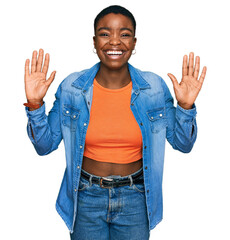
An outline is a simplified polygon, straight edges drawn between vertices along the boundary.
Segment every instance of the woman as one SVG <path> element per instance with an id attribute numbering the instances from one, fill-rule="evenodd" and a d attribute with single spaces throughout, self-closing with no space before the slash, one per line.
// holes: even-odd
<path id="1" fill-rule="evenodd" d="M 95 34 L 93 38 L 95 50 L 101 61 L 89 69 L 71 74 L 61 83 L 56 93 L 56 100 L 48 116 L 45 115 L 45 105 L 43 99 L 55 76 L 54 71 L 46 81 L 50 55 L 46 54 L 43 68 L 43 52 L 41 48 L 37 59 L 37 51 L 33 52 L 30 74 L 29 69 L 29 58 L 25 62 L 25 87 L 27 100 L 28 134 L 38 154 L 45 155 L 58 148 L 60 141 L 64 140 L 66 155 L 66 169 L 56 205 L 56 209 L 65 222 L 70 231 L 71 239 L 126 239 L 137 240 L 149 239 L 150 230 L 154 228 L 162 219 L 162 180 L 164 156 L 165 138 L 169 141 L 173 148 L 183 152 L 190 152 L 196 139 L 197 128 L 195 117 L 197 112 L 194 103 L 200 90 L 206 74 L 205 66 L 198 81 L 200 62 L 200 58 L 196 57 L 194 67 L 194 54 L 190 53 L 189 60 L 185 54 L 183 61 L 182 79 L 179 84 L 173 74 L 168 74 L 172 81 L 177 101 L 177 107 L 173 107 L 173 99 L 163 79 L 154 73 L 140 71 L 127 62 L 135 49 L 136 40 L 135 36 L 136 24 L 133 15 L 125 8 L 118 6 L 110 6 L 99 13 L 94 22 Z"/>

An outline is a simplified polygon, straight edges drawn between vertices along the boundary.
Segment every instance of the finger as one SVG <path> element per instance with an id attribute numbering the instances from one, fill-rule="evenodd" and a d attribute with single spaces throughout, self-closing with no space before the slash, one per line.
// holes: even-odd
<path id="1" fill-rule="evenodd" d="M 32 57 L 31 68 L 31 73 L 34 73 L 36 70 L 37 54 L 37 51 L 33 51 Z"/>
<path id="2" fill-rule="evenodd" d="M 187 55 L 184 55 L 183 59 L 182 72 L 182 77 L 187 75 L 188 74 L 187 63 L 188 65 L 187 60 Z"/>
<path id="3" fill-rule="evenodd" d="M 198 79 L 200 68 L 200 58 L 201 57 L 197 56 L 195 61 L 195 65 L 194 76 L 197 80 Z"/>
<path id="4" fill-rule="evenodd" d="M 43 67 L 42 72 L 46 74 L 47 74 L 49 65 L 49 55 L 48 52 L 45 56 L 44 66 Z"/>
<path id="5" fill-rule="evenodd" d="M 56 73 L 56 71 L 53 71 L 50 76 L 47 80 L 46 82 L 47 86 L 51 86 L 50 85 L 53 81 L 55 77 Z"/>
<path id="6" fill-rule="evenodd" d="M 42 65 L 43 59 L 43 53 L 44 53 L 43 49 L 40 49 L 39 52 L 37 64 L 37 71 L 41 72 Z"/>
<path id="7" fill-rule="evenodd" d="M 175 89 L 179 86 L 178 82 L 176 78 L 173 74 L 168 73 L 167 75 L 168 75 L 172 82 Z"/>
<path id="8" fill-rule="evenodd" d="M 25 77 L 28 77 L 30 73 L 29 72 L 29 64 L 30 60 L 28 59 L 26 59 L 25 66 Z"/>
<path id="9" fill-rule="evenodd" d="M 205 78 L 207 69 L 206 65 L 205 67 L 203 67 L 201 75 L 199 79 L 199 81 L 202 85 Z"/>
<path id="10" fill-rule="evenodd" d="M 192 76 L 193 74 L 193 70 L 194 58 L 194 54 L 192 51 L 189 55 L 189 68 L 188 75 Z"/>

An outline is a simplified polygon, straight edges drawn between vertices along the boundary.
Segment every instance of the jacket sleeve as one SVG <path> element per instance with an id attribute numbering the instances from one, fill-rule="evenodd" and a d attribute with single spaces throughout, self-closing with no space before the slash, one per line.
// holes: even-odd
<path id="1" fill-rule="evenodd" d="M 62 135 L 60 121 L 60 115 L 59 111 L 61 89 L 61 85 L 60 85 L 55 95 L 56 99 L 51 110 L 47 116 L 45 113 L 45 103 L 38 109 L 30 112 L 26 106 L 26 113 L 28 118 L 27 131 L 29 137 L 36 151 L 40 155 L 46 155 L 57 149 L 59 144 L 62 139 Z"/>
<path id="2" fill-rule="evenodd" d="M 168 141 L 174 149 L 178 150 L 185 153 L 189 153 L 191 151 L 194 144 L 196 140 L 197 134 L 196 113 L 196 107 L 194 103 L 192 109 L 186 110 L 179 106 L 178 104 L 176 108 L 173 106 L 174 101 L 168 88 L 163 79 L 161 79 L 162 81 L 162 85 L 164 92 L 166 110 L 167 124 L 167 128 L 166 137 Z"/>

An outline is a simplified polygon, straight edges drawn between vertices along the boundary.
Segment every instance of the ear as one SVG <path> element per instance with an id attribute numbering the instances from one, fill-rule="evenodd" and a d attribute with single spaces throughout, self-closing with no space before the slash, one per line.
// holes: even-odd
<path id="1" fill-rule="evenodd" d="M 135 49 L 136 44 L 137 40 L 136 36 L 135 38 L 134 36 L 134 48 L 132 49 Z"/>
<path id="2" fill-rule="evenodd" d="M 96 43 L 96 38 L 97 37 L 93 36 L 93 40 L 94 48 Z"/>

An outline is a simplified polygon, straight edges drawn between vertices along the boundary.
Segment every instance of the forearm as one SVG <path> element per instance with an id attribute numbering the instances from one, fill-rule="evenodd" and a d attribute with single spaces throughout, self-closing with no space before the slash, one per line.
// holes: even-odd
<path id="1" fill-rule="evenodd" d="M 34 106 L 28 107 L 28 109 L 29 111 L 33 111 L 39 108 L 43 105 L 44 102 L 42 101 L 38 104 L 40 106 L 38 107 L 36 106 L 35 108 Z M 31 134 L 34 140 L 34 136 L 33 131 L 31 125 L 30 128 Z"/>
<path id="2" fill-rule="evenodd" d="M 187 153 L 191 151 L 196 139 L 197 135 L 196 113 L 196 108 L 193 104 L 192 109 L 188 110 L 182 108 L 178 105 L 177 104 L 177 108 L 175 108 L 173 112 L 168 113 L 168 123 L 167 134 L 167 138 L 169 142 L 172 146 L 173 148 L 182 152 Z"/>
<path id="3" fill-rule="evenodd" d="M 27 109 L 28 123 L 27 127 L 27 131 L 28 135 L 36 150 L 39 155 L 45 155 L 51 152 L 57 148 L 61 140 L 61 133 L 60 128 L 57 128 L 58 124 L 57 122 L 59 118 L 58 113 L 54 111 L 50 114 L 49 113 L 49 118 L 45 113 L 45 104 L 40 108 L 30 112 L 28 108 Z"/>

